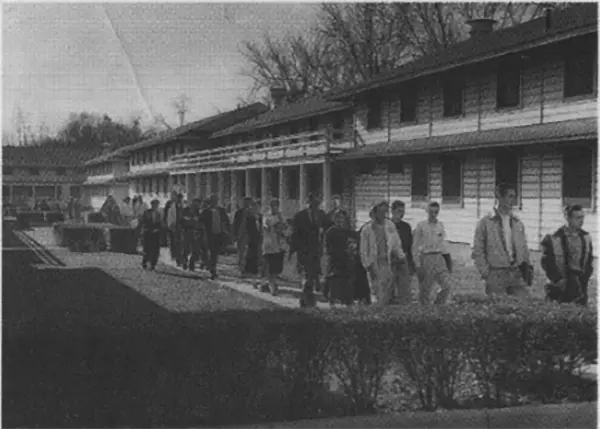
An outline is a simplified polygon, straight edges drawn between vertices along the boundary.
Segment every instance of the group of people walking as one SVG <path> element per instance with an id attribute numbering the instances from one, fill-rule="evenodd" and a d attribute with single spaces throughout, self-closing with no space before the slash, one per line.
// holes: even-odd
<path id="1" fill-rule="evenodd" d="M 207 203 L 195 198 L 188 207 L 181 194 L 174 193 L 161 214 L 158 210 L 158 200 L 154 200 L 141 218 L 144 252 L 143 265 L 153 268 L 158 260 L 159 232 L 166 229 L 171 256 L 179 266 L 193 271 L 198 263 L 209 271 L 212 279 L 217 277 L 217 260 L 224 243 L 235 242 L 237 246 L 237 264 L 242 277 L 257 277 L 261 280 L 254 286 L 275 295 L 279 292 L 277 282 L 286 262 L 296 256 L 296 267 L 302 283 L 301 307 L 313 307 L 316 303 L 316 293 L 321 292 L 331 304 L 338 302 L 345 305 L 357 303 L 371 304 L 371 295 L 375 296 L 378 305 L 407 304 L 413 302 L 412 282 L 415 275 L 418 281 L 418 301 L 422 304 L 445 305 L 458 280 L 453 273 L 453 262 L 446 240 L 444 225 L 439 219 L 440 207 L 436 201 L 427 204 L 427 217 L 413 228 L 404 220 L 405 204 L 401 201 L 376 203 L 370 213 L 370 220 L 357 231 L 351 228 L 349 215 L 342 209 L 341 198 L 333 198 L 333 210 L 326 214 L 320 207 L 321 201 L 317 195 L 310 195 L 307 207 L 296 213 L 289 222 L 280 212 L 280 202 L 276 199 L 271 200 L 267 211 L 262 214 L 260 204 L 247 196 L 231 221 L 215 195 Z M 476 226 L 472 250 L 472 259 L 485 284 L 486 294 L 528 297 L 533 281 L 533 269 L 524 225 L 512 211 L 516 198 L 514 186 L 501 184 L 496 189 L 497 205 L 492 212 L 479 220 Z M 545 286 L 548 299 L 587 305 L 588 286 L 593 270 L 593 256 L 591 236 L 582 229 L 585 215 L 581 206 L 573 205 L 565 209 L 566 225 L 543 239 L 541 266 L 550 281 Z M 433 293 L 436 282 L 439 286 L 437 293 Z"/>

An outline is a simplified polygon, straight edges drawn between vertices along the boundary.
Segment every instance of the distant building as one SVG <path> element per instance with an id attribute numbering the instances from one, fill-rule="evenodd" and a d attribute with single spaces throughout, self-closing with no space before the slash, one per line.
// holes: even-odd
<path id="1" fill-rule="evenodd" d="M 2 151 L 3 179 L 3 203 L 33 207 L 36 201 L 44 200 L 66 202 L 69 197 L 79 198 L 83 196 L 82 187 L 85 177 L 84 162 L 98 154 L 100 150 L 73 148 L 50 144 L 41 146 L 3 146 Z"/>

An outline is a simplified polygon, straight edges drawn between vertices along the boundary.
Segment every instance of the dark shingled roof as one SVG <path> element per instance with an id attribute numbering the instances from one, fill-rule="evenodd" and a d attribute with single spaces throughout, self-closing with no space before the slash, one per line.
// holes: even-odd
<path id="1" fill-rule="evenodd" d="M 587 118 L 553 123 L 549 123 L 482 131 L 478 131 L 448 135 L 430 137 L 393 142 L 384 142 L 365 146 L 351 150 L 335 158 L 338 159 L 350 159 L 383 158 L 391 156 L 396 156 L 446 152 L 493 147 L 525 145 L 529 144 L 559 142 L 572 140 L 597 139 L 598 122 L 596 118 Z"/>
<path id="2" fill-rule="evenodd" d="M 4 166 L 16 167 L 21 166 L 25 167 L 29 166 L 50 167 L 79 167 L 83 166 L 85 162 L 101 153 L 101 148 L 75 148 L 66 146 L 50 144 L 39 146 L 2 146 L 2 161 Z"/>
<path id="3" fill-rule="evenodd" d="M 123 156 L 133 151 L 144 148 L 156 146 L 176 139 L 183 136 L 188 133 L 194 133 L 203 132 L 209 134 L 216 131 L 230 126 L 236 123 L 258 115 L 268 110 L 267 106 L 261 103 L 253 103 L 253 104 L 196 121 L 174 129 L 161 132 L 158 136 L 133 144 L 126 146 L 102 155 L 89 161 L 87 165 L 97 164 L 102 162 L 107 161 L 119 156 Z"/>
<path id="4" fill-rule="evenodd" d="M 540 18 L 507 28 L 496 31 L 486 35 L 459 43 L 433 55 L 424 56 L 399 67 L 383 73 L 366 82 L 331 91 L 326 98 L 335 99 L 341 99 L 390 84 L 414 78 L 421 75 L 431 74 L 442 70 L 480 61 L 546 44 L 576 35 L 597 32 L 598 22 L 598 6 L 596 2 L 588 3 L 575 4 L 564 10 L 552 11 L 549 19 L 551 27 L 547 28 L 545 17 Z"/>
<path id="5" fill-rule="evenodd" d="M 348 109 L 350 106 L 340 102 L 328 101 L 320 97 L 309 97 L 298 101 L 280 106 L 258 116 L 213 134 L 212 138 L 236 134 L 270 126 L 302 119 L 337 111 Z"/>

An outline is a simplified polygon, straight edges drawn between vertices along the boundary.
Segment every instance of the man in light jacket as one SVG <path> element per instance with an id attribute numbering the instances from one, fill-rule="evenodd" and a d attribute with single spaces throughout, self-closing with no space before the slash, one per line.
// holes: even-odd
<path id="1" fill-rule="evenodd" d="M 362 264 L 368 272 L 371 284 L 379 305 L 389 305 L 394 304 L 399 295 L 398 287 L 393 274 L 393 267 L 397 264 L 406 263 L 406 258 L 402 248 L 402 244 L 394 223 L 386 218 L 389 210 L 388 202 L 381 202 L 375 206 L 373 219 L 362 228 L 360 240 L 360 258 Z"/>
<path id="2" fill-rule="evenodd" d="M 533 269 L 530 263 L 530 257 L 524 224 L 511 212 L 516 200 L 516 190 L 514 186 L 509 184 L 499 184 L 496 190 L 497 206 L 493 212 L 483 217 L 476 226 L 472 251 L 472 258 L 478 271 L 485 282 L 487 294 L 511 295 L 523 297 L 530 295 L 527 287 L 532 284 Z"/>
<path id="3" fill-rule="evenodd" d="M 423 304 L 429 304 L 432 286 L 436 281 L 442 289 L 435 298 L 435 305 L 446 304 L 452 288 L 452 259 L 446 245 L 446 238 L 444 225 L 438 218 L 440 207 L 438 202 L 430 202 L 427 207 L 428 218 L 418 223 L 413 233 L 413 245 L 412 252 L 416 271 L 419 282 L 419 301 Z"/>

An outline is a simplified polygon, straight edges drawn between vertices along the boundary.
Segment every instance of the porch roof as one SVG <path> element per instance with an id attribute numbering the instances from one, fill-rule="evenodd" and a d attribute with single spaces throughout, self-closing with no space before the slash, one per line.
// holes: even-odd
<path id="1" fill-rule="evenodd" d="M 158 176 L 168 176 L 172 168 L 161 168 L 159 169 L 154 169 L 142 170 L 133 172 L 129 172 L 119 177 L 124 178 L 135 178 L 139 177 Z"/>
<path id="2" fill-rule="evenodd" d="M 336 157 L 338 159 L 358 159 L 408 155 L 468 150 L 506 146 L 519 146 L 538 143 L 550 143 L 564 141 L 591 139 L 597 138 L 598 125 L 597 118 L 587 118 L 546 124 L 541 124 L 484 131 L 480 131 L 391 142 L 386 142 L 365 146 L 348 151 Z"/>

